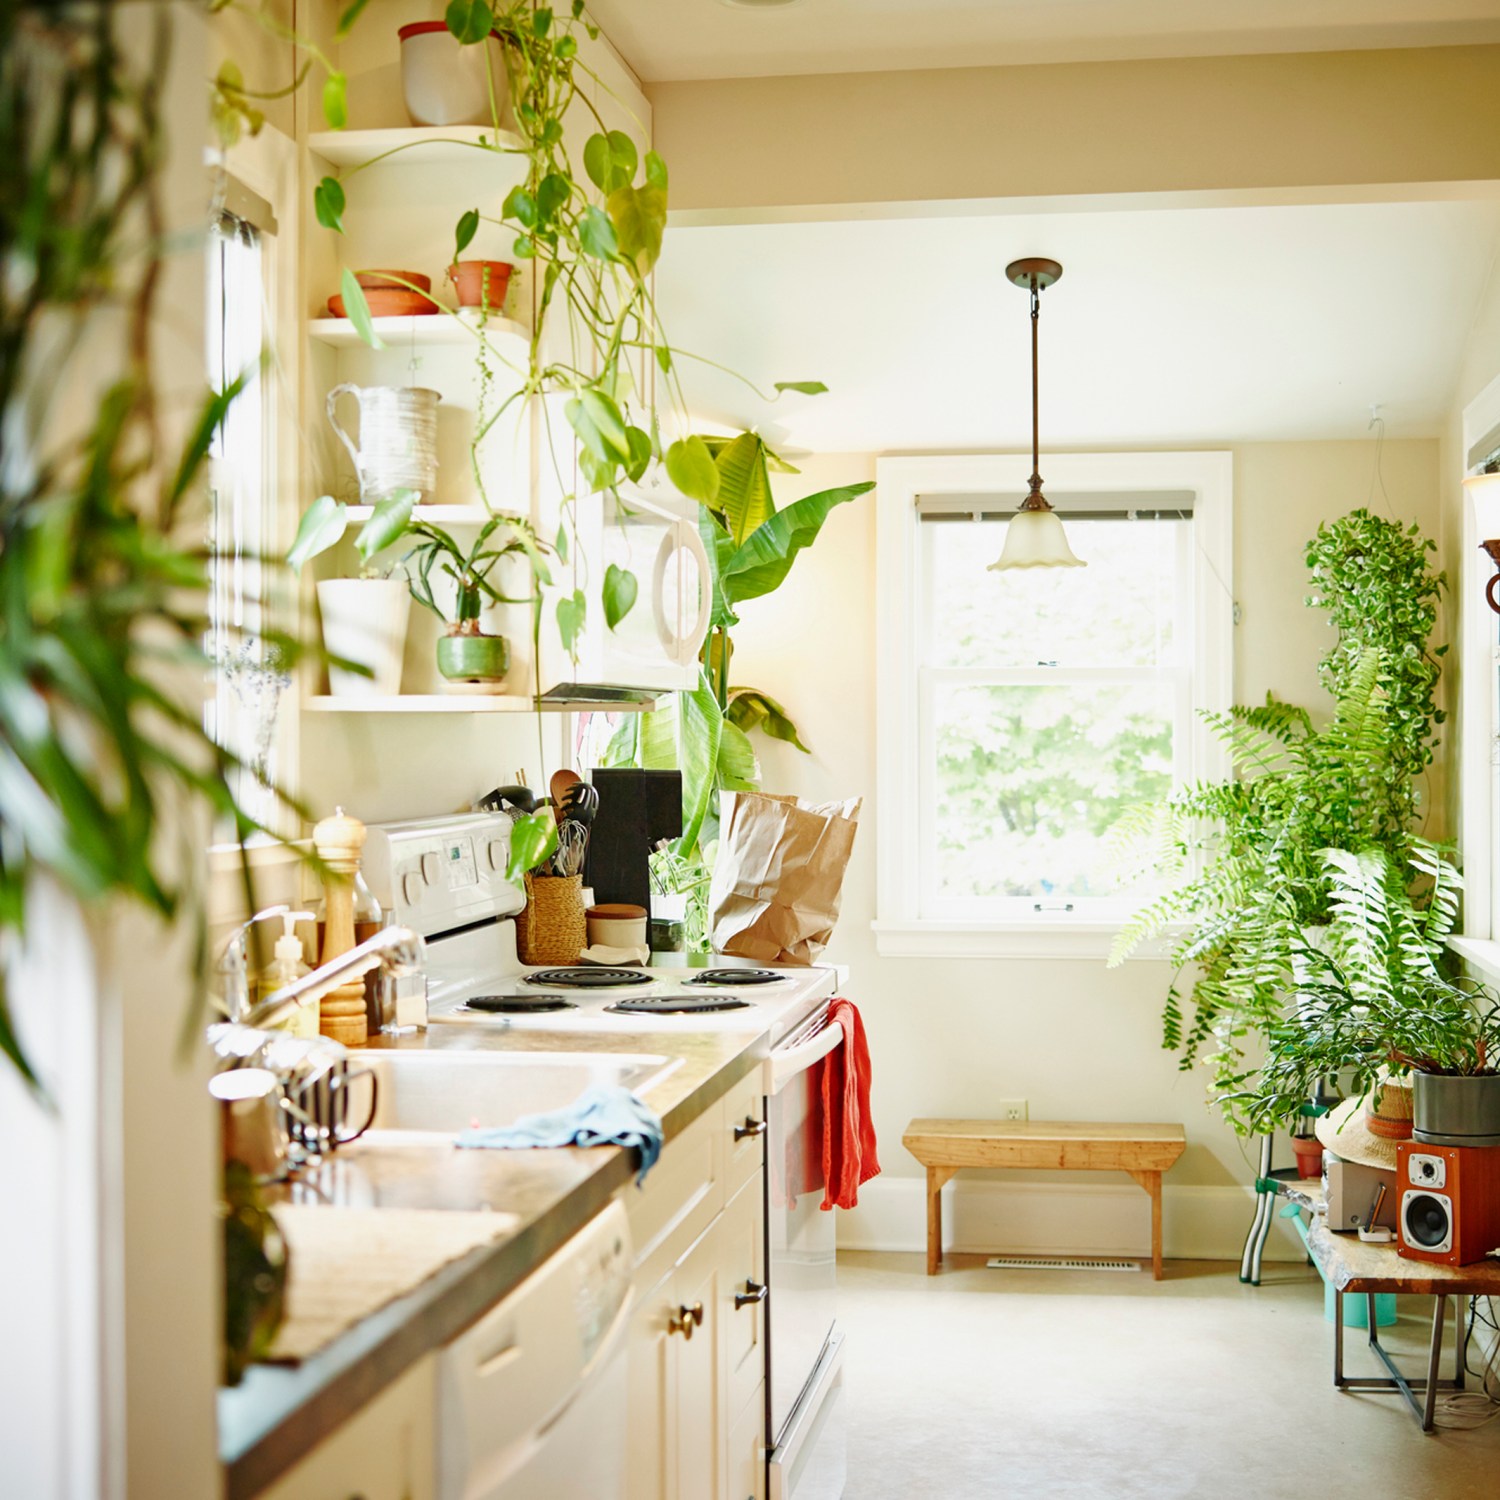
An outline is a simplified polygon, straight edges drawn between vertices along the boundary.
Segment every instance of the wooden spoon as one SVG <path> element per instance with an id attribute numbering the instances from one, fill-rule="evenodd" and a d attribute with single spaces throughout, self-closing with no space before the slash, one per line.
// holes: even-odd
<path id="1" fill-rule="evenodd" d="M 549 783 L 549 790 L 555 820 L 560 823 L 564 816 L 561 805 L 570 788 L 580 783 L 582 779 L 577 773 L 570 769 L 561 769 L 553 774 Z"/>

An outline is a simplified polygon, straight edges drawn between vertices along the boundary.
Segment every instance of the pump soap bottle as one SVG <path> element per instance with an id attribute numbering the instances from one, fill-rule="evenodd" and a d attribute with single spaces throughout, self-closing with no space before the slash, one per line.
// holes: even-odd
<path id="1" fill-rule="evenodd" d="M 283 914 L 284 932 L 275 942 L 273 962 L 262 975 L 260 985 L 262 998 L 287 985 L 310 972 L 302 941 L 295 929 L 299 921 L 311 922 L 314 918 L 312 912 L 294 911 Z M 314 1039 L 319 1035 L 320 1009 L 318 1000 L 314 998 L 298 1005 L 284 1024 L 284 1028 L 299 1038 Z"/>

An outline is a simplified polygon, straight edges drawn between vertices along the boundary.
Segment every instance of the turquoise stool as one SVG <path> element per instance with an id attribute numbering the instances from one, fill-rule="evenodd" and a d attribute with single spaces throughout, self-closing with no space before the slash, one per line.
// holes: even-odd
<path id="1" fill-rule="evenodd" d="M 1351 1328 L 1367 1328 L 1367 1296 L 1362 1293 L 1345 1293 L 1344 1326 Z M 1393 1326 L 1397 1320 L 1396 1296 L 1392 1293 L 1378 1293 L 1375 1297 L 1377 1327 Z M 1289 1202 L 1281 1211 L 1281 1217 L 1293 1220 L 1298 1233 L 1306 1246 L 1308 1236 L 1300 1205 Z M 1324 1289 L 1324 1315 L 1326 1323 L 1336 1322 L 1335 1298 L 1337 1294 L 1318 1266 Z"/>

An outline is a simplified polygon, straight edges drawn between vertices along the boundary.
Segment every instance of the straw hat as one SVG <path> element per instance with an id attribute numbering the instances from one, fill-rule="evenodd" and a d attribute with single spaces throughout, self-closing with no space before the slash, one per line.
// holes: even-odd
<path id="1" fill-rule="evenodd" d="M 1365 1096 L 1348 1100 L 1315 1121 L 1315 1134 L 1325 1148 L 1345 1160 L 1393 1171 L 1397 1164 L 1397 1141 L 1410 1138 L 1412 1131 L 1412 1091 L 1408 1086 L 1385 1081 Z"/>

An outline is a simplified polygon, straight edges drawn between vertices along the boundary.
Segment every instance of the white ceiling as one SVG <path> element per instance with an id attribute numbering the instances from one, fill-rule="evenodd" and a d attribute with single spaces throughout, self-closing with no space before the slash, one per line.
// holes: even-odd
<path id="1" fill-rule="evenodd" d="M 776 380 L 823 379 L 831 393 L 765 403 L 723 375 L 682 361 L 689 402 L 698 420 L 759 427 L 784 445 L 824 452 L 1029 447 L 1029 325 L 1026 294 L 1003 280 L 1003 265 L 1023 255 L 1046 255 L 1064 263 L 1064 278 L 1041 299 L 1042 448 L 1365 437 L 1372 403 L 1381 403 L 1392 436 L 1435 436 L 1448 411 L 1461 350 L 1494 260 L 1500 217 L 1496 202 L 1431 202 L 670 228 L 658 274 L 658 301 L 673 344 L 712 357 L 767 388 Z"/>
<path id="2" fill-rule="evenodd" d="M 1500 0 L 798 0 L 786 7 L 732 5 L 724 0 L 589 0 L 590 12 L 642 78 L 653 81 L 851 71 L 1378 47 L 1411 47 L 1500 41 Z"/>

